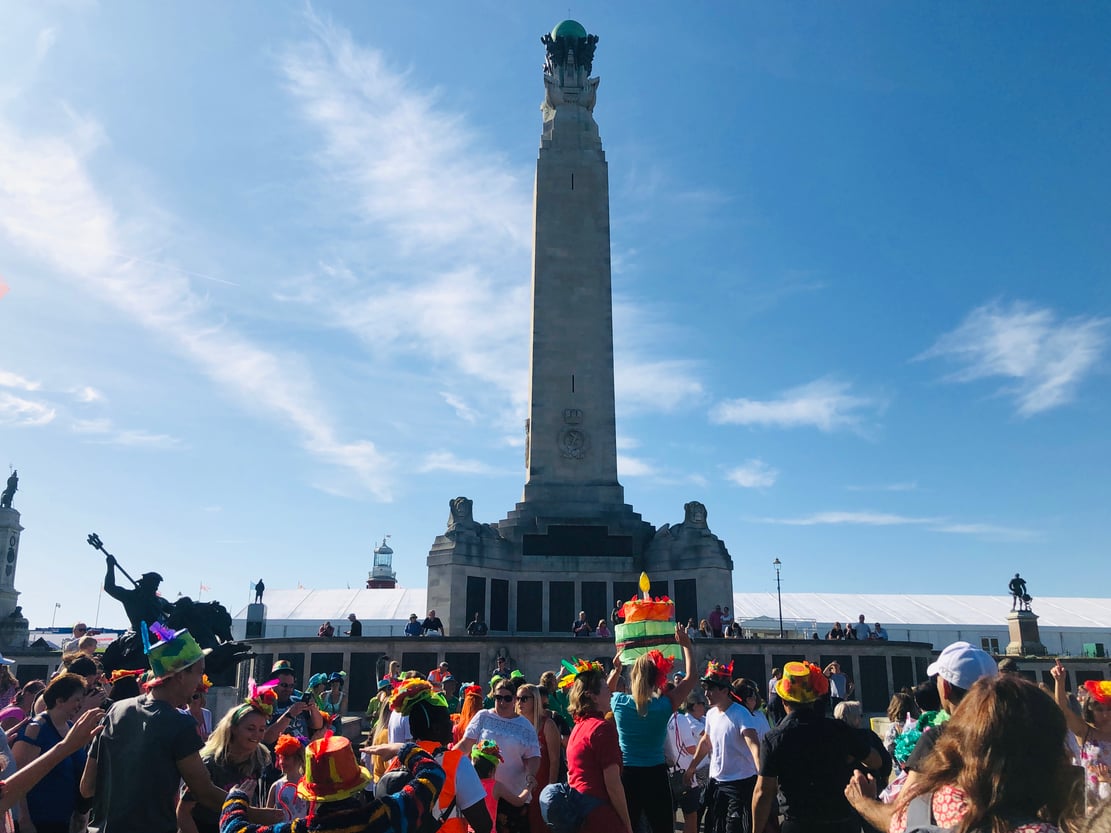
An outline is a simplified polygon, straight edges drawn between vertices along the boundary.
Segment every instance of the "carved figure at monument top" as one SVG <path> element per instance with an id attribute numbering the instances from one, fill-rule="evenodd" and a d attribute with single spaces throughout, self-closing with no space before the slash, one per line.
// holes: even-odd
<path id="1" fill-rule="evenodd" d="M 14 469 L 7 480 L 6 487 L 0 495 L 0 508 L 13 508 L 13 503 L 14 495 L 18 489 L 18 471 Z"/>
<path id="2" fill-rule="evenodd" d="M 573 20 L 564 20 L 541 38 L 547 53 L 544 67 L 545 99 L 541 106 L 545 121 L 551 120 L 559 106 L 567 104 L 593 111 L 599 79 L 589 77 L 598 40 L 597 35 L 589 35 L 581 24 Z"/>

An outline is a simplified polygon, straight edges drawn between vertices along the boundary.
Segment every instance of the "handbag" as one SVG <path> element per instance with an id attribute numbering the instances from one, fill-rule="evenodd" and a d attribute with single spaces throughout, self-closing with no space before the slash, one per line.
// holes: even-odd
<path id="1" fill-rule="evenodd" d="M 669 772 L 669 779 L 672 798 L 676 803 L 689 790 L 684 780 L 684 770 L 680 768 L 675 768 Z"/>

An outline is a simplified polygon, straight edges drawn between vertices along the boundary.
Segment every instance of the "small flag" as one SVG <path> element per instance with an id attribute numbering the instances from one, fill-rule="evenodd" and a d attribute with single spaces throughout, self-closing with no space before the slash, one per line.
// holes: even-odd
<path id="1" fill-rule="evenodd" d="M 208 592 L 210 591 L 210 587 L 202 583 L 200 585 L 200 590 L 203 592 Z"/>

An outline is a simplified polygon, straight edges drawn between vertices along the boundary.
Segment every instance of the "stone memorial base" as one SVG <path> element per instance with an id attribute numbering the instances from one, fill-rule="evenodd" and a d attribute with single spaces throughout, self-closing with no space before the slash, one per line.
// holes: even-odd
<path id="1" fill-rule="evenodd" d="M 1037 621 L 1039 617 L 1030 611 L 1012 611 L 1007 615 L 1010 641 L 1006 648 L 1006 655 L 1011 656 L 1044 656 L 1048 653 L 1046 648 L 1041 642 Z"/>
<path id="2" fill-rule="evenodd" d="M 246 618 L 245 639 L 256 639 L 266 637 L 266 606 L 262 603 L 252 603 L 248 605 Z"/>
<path id="3" fill-rule="evenodd" d="M 475 523 L 469 499 L 455 499 L 447 531 L 437 537 L 428 557 L 428 605 L 444 622 L 449 636 L 461 636 L 477 611 L 493 634 L 569 634 L 579 611 L 584 611 L 593 628 L 602 618 L 608 622 L 615 600 L 627 601 L 638 594 L 637 581 L 642 570 L 649 575 L 652 596 L 669 596 L 676 604 L 676 619 L 703 618 L 717 605 L 730 606 L 732 599 L 732 561 L 722 541 L 707 528 L 705 507 L 698 503 L 687 504 L 685 521 L 656 529 L 626 504 L 585 507 L 569 504 L 539 508 L 524 500 L 499 524 Z"/>
<path id="4" fill-rule="evenodd" d="M 28 644 L 29 632 L 29 624 L 27 619 L 20 616 L 14 617 L 8 616 L 0 619 L 0 652 L 9 650 L 26 648 Z"/>

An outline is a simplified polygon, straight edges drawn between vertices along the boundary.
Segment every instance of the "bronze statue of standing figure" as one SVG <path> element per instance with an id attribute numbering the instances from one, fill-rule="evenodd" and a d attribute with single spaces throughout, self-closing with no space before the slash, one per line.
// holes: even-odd
<path id="1" fill-rule="evenodd" d="M 12 503 L 16 492 L 18 488 L 18 471 L 14 469 L 7 480 L 6 487 L 0 495 L 0 508 L 13 508 Z"/>
<path id="2" fill-rule="evenodd" d="M 1027 587 L 1025 580 L 1021 578 L 1020 574 L 1016 573 L 1010 581 L 1008 586 L 1012 596 L 1012 612 L 1016 610 L 1030 612 L 1031 608 L 1032 597 L 1028 594 Z"/>

